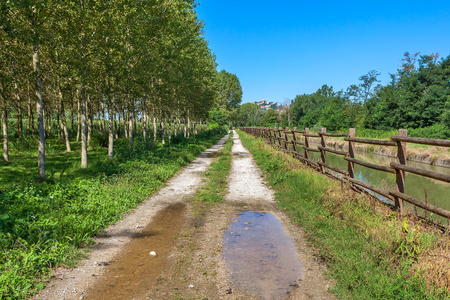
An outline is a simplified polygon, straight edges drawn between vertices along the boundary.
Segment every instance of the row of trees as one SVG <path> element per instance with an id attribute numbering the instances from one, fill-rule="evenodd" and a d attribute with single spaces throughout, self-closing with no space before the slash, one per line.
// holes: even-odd
<path id="1" fill-rule="evenodd" d="M 108 136 L 108 157 L 113 158 L 114 133 L 120 131 L 119 125 L 124 124 L 123 131 L 131 144 L 133 140 L 133 125 L 137 119 L 142 122 L 142 134 L 145 141 L 150 123 L 155 131 L 159 121 L 163 143 L 167 125 L 170 132 L 173 123 L 189 126 L 207 118 L 209 110 L 224 104 L 235 107 L 239 104 L 241 95 L 228 95 L 220 91 L 220 87 L 226 84 L 225 78 L 234 76 L 224 71 L 217 73 L 215 59 L 203 34 L 203 24 L 197 17 L 194 0 L 152 0 L 148 1 L 128 0 L 73 0 L 69 1 L 47 0 L 9 0 L 0 2 L 0 104 L 2 119 L 4 159 L 9 160 L 8 147 L 9 135 L 8 118 L 15 117 L 17 126 L 16 133 L 18 139 L 33 138 L 36 132 L 39 140 L 39 177 L 45 180 L 45 128 L 56 122 L 59 134 L 65 139 L 67 151 L 71 151 L 68 123 L 77 124 L 77 141 L 81 139 L 81 167 L 87 167 L 87 146 L 93 129 L 92 122 L 98 120 L 104 133 Z"/>
<path id="2" fill-rule="evenodd" d="M 352 85 L 345 91 L 334 91 L 332 86 L 324 85 L 314 93 L 298 95 L 289 105 L 283 107 L 282 111 L 262 111 L 257 105 L 248 103 L 241 106 L 238 113 L 237 124 L 241 126 L 273 126 L 306 128 L 304 127 L 317 128 L 325 127 L 330 131 L 336 131 L 352 127 L 382 130 L 389 130 L 401 128 L 431 128 L 437 138 L 450 138 L 450 56 L 441 60 L 437 54 L 425 55 L 405 53 L 402 66 L 396 73 L 391 75 L 391 82 L 384 86 L 378 83 L 379 72 L 372 70 L 359 78 L 359 84 Z"/>

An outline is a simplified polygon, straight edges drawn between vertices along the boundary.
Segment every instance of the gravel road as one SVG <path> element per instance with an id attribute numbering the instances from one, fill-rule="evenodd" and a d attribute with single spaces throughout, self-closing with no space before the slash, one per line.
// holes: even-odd
<path id="1" fill-rule="evenodd" d="M 324 267 L 307 245 L 302 229 L 292 224 L 287 216 L 277 208 L 273 192 L 265 183 L 261 172 L 250 154 L 242 145 L 238 135 L 234 132 L 232 154 L 232 167 L 229 178 L 228 187 L 229 191 L 223 203 L 212 205 L 194 203 L 191 198 L 203 183 L 203 175 L 215 158 L 211 153 L 220 149 L 228 136 L 224 137 L 219 143 L 202 153 L 199 157 L 170 180 L 165 187 L 130 213 L 124 216 L 122 220 L 106 229 L 106 233 L 102 238 L 97 238 L 87 259 L 80 261 L 79 267 L 72 269 L 58 268 L 46 288 L 33 299 L 299 299 L 335 299 L 327 290 L 331 283 L 326 280 L 323 274 Z M 249 211 L 274 216 L 283 227 L 285 233 L 295 249 L 302 266 L 296 282 L 287 284 L 285 288 L 275 294 L 262 288 L 257 291 L 254 286 L 261 278 L 248 276 L 249 288 L 236 280 L 236 271 L 225 259 L 223 254 L 225 233 L 241 214 Z"/>

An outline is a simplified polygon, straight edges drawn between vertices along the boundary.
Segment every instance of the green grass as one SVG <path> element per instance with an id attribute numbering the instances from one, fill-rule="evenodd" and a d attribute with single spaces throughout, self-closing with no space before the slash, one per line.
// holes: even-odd
<path id="1" fill-rule="evenodd" d="M 220 158 L 217 161 L 212 163 L 205 175 L 207 183 L 198 190 L 194 200 L 205 203 L 221 203 L 224 201 L 224 197 L 226 193 L 227 184 L 227 180 L 231 167 L 231 150 L 233 143 L 232 136 L 231 132 L 229 138 L 225 142 L 224 147 L 215 154 Z"/>
<path id="2" fill-rule="evenodd" d="M 103 158 L 104 149 L 95 149 L 91 151 L 90 168 L 83 170 L 73 164 L 79 161 L 79 153 L 66 154 L 74 161 L 65 162 L 64 155 L 55 151 L 54 161 L 60 161 L 61 165 L 55 164 L 55 169 L 68 166 L 63 176 L 56 176 L 43 183 L 37 182 L 32 173 L 23 175 L 15 173 L 10 178 L 15 184 L 6 181 L 7 188 L 0 193 L 0 299 L 25 299 L 42 288 L 51 268 L 61 265 L 74 265 L 74 260 L 84 253 L 79 248 L 90 244 L 93 236 L 101 232 L 103 228 L 116 222 L 124 214 L 162 187 L 164 182 L 203 151 L 219 140 L 226 132 L 222 129 L 201 132 L 196 136 L 186 140 L 179 140 L 177 144 L 156 147 L 139 139 L 135 139 L 132 147 L 128 147 L 125 142 L 117 144 L 115 160 L 109 161 Z M 24 162 L 22 158 L 9 163 L 19 171 L 19 165 L 27 166 L 28 162 Z"/>
<path id="3" fill-rule="evenodd" d="M 328 274 L 336 284 L 331 289 L 340 299 L 447 299 L 450 295 L 448 290 L 427 290 L 425 281 L 412 270 L 419 254 L 432 248 L 434 236 L 419 232 L 401 225 L 393 214 L 376 214 L 374 206 L 370 201 L 339 187 L 337 183 L 318 173 L 306 168 L 292 167 L 297 163 L 292 159 L 266 146 L 261 139 L 256 140 L 242 132 L 238 132 L 245 147 L 251 151 L 261 168 L 266 174 L 270 184 L 275 191 L 275 197 L 279 207 L 288 213 L 293 222 L 303 227 L 311 244 L 318 250 L 316 254 L 328 265 Z"/>

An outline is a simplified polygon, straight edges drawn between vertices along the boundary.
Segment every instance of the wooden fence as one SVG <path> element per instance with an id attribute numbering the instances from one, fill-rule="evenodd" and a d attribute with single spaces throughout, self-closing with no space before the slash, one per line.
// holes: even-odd
<path id="1" fill-rule="evenodd" d="M 308 127 L 304 130 L 275 128 L 264 128 L 246 127 L 240 129 L 256 137 L 261 137 L 273 145 L 277 146 L 284 151 L 291 154 L 302 162 L 334 177 L 339 177 L 328 170 L 330 170 L 343 175 L 339 178 L 342 178 L 353 185 L 359 186 L 370 190 L 390 200 L 395 204 L 395 208 L 400 210 L 401 215 L 403 215 L 403 201 L 406 201 L 427 211 L 432 212 L 445 218 L 450 219 L 450 211 L 444 209 L 415 198 L 405 194 L 405 172 L 408 172 L 445 182 L 450 183 L 450 176 L 445 174 L 429 171 L 414 167 L 406 166 L 406 144 L 410 143 L 446 147 L 450 147 L 450 140 L 433 139 L 408 137 L 406 129 L 400 129 L 398 135 L 391 136 L 391 140 L 364 139 L 355 137 L 355 129 L 351 128 L 348 133 L 327 133 L 325 127 L 317 134 L 310 133 Z M 397 162 L 393 162 L 388 166 L 383 166 L 362 161 L 355 158 L 355 143 L 363 143 L 373 145 L 396 147 L 397 158 Z M 354 177 L 354 164 L 389 173 L 395 174 L 396 178 L 396 189 L 387 191 L 356 179 Z M 344 140 L 348 142 L 348 151 L 344 151 L 327 148 L 326 143 L 326 137 L 344 137 Z M 343 156 L 343 159 L 347 161 L 347 170 L 343 170 L 330 165 L 326 163 L 326 153 L 328 152 Z M 310 145 L 310 138 L 316 138 L 320 139 L 320 146 L 313 148 Z M 310 152 L 320 152 L 320 160 L 315 161 L 310 158 Z"/>

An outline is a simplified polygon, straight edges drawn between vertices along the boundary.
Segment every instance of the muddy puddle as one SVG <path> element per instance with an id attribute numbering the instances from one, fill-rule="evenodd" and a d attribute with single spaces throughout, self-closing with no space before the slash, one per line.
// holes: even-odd
<path id="1" fill-rule="evenodd" d="M 181 231 L 185 223 L 186 206 L 183 204 L 176 204 L 168 207 L 156 215 L 153 221 L 140 232 L 132 236 L 132 239 L 118 255 L 110 262 L 96 262 L 100 265 L 106 265 L 106 270 L 99 281 L 84 295 L 84 299 L 131 299 L 147 294 L 155 283 L 158 277 L 162 272 L 166 265 L 167 259 L 175 245 L 176 239 Z M 92 276 L 99 276 L 95 274 Z"/>
<path id="2" fill-rule="evenodd" d="M 244 153 L 234 153 L 234 155 L 241 156 L 245 156 L 248 154 Z"/>
<path id="3" fill-rule="evenodd" d="M 231 274 L 231 281 L 235 288 L 265 299 L 282 299 L 296 288 L 303 274 L 303 266 L 296 251 L 293 241 L 285 232 L 282 225 L 273 214 L 247 211 L 240 214 L 231 225 L 224 235 L 223 240 L 224 245 L 223 254 Z"/>

